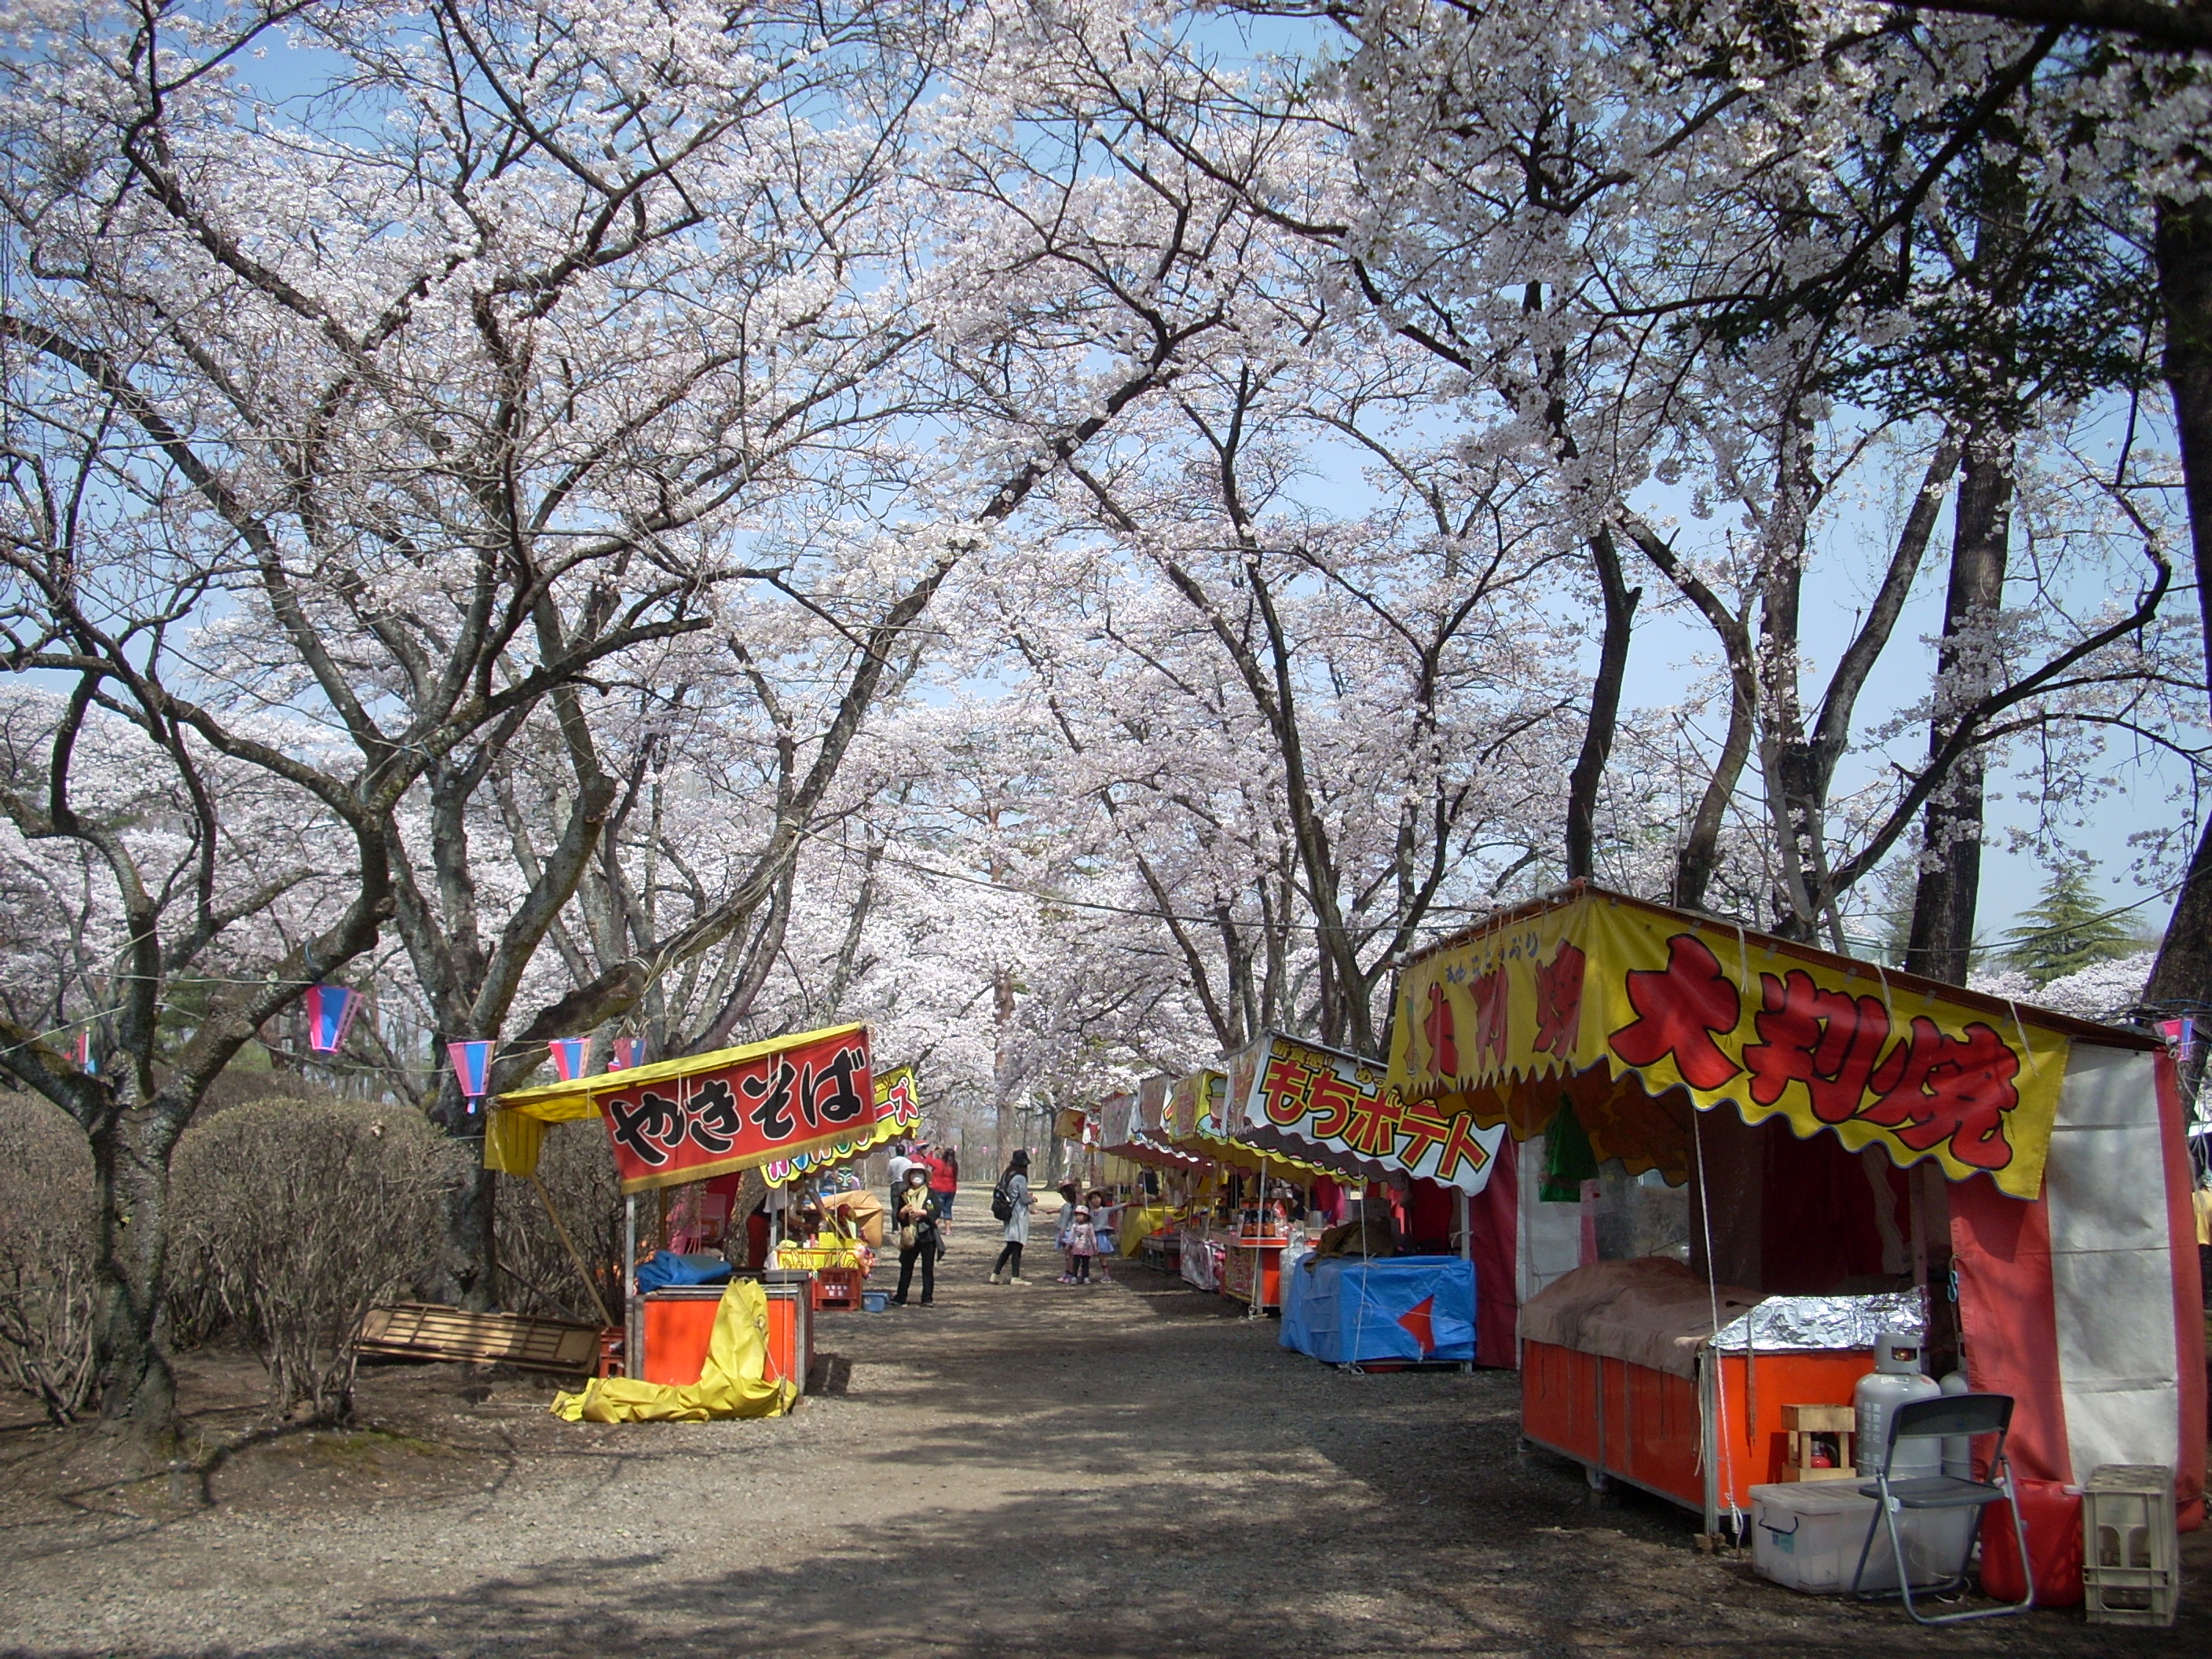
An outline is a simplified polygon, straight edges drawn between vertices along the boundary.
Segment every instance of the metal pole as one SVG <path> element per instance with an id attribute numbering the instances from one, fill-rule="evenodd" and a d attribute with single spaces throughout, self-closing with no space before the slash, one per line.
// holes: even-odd
<path id="1" fill-rule="evenodd" d="M 1454 1188 L 1457 1224 L 1460 1234 L 1462 1258 L 1469 1265 L 1472 1277 L 1473 1258 L 1471 1221 L 1471 1199 L 1464 1189 Z M 1471 1371 L 1474 1366 L 1471 1360 L 1462 1366 L 1462 1371 Z"/>
<path id="2" fill-rule="evenodd" d="M 623 1294 L 626 1301 L 636 1296 L 635 1260 L 637 1237 L 637 1224 L 635 1194 L 625 1195 L 623 1277 Z"/>
<path id="3" fill-rule="evenodd" d="M 634 1378 L 644 1376 L 642 1310 L 638 1299 L 635 1271 L 637 1224 L 635 1194 L 624 1194 L 624 1237 L 622 1280 L 623 1292 L 624 1373 Z"/>

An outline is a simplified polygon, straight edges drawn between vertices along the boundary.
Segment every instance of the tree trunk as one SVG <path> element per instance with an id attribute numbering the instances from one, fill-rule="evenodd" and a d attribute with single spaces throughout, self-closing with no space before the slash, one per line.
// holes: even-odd
<path id="1" fill-rule="evenodd" d="M 1956 724 L 1944 708 L 1973 703 L 1989 690 L 1994 676 L 1986 631 L 1998 613 L 2007 565 L 2015 446 L 2011 434 L 1985 422 L 1969 436 L 1965 447 L 1942 640 L 1937 661 L 1938 708 L 1929 732 L 1931 753 L 1940 751 Z M 1905 966 L 1909 970 L 1948 983 L 1965 984 L 1971 963 L 1978 901 L 1985 790 L 1984 762 L 1978 750 L 1963 752 L 1927 811 L 1923 823 L 1923 866 L 1918 876 Z"/>
<path id="2" fill-rule="evenodd" d="M 1607 762 L 1613 742 L 1635 611 L 1643 590 L 1626 586 L 1616 540 L 1610 528 L 1601 528 L 1589 543 L 1602 599 L 1603 624 L 1599 658 L 1581 750 L 1570 777 L 1565 831 L 1566 876 L 1570 880 L 1595 877 L 1595 817 Z"/>
<path id="3" fill-rule="evenodd" d="M 1729 676 L 1730 706 L 1729 722 L 1721 750 L 1702 793 L 1686 841 L 1678 852 L 1669 902 L 1682 908 L 1705 909 L 1710 885 L 1718 866 L 1720 837 L 1752 745 L 1754 710 L 1740 678 L 1731 671 Z"/>
<path id="4" fill-rule="evenodd" d="M 2162 369 L 2172 397 L 2181 449 L 2194 568 L 2203 620 L 2208 680 L 2212 680 L 2212 203 L 2201 199 L 2187 204 L 2159 204 L 2155 252 L 2166 330 Z M 2177 902 L 2146 994 L 2148 1000 L 2176 1012 L 2203 1017 L 2212 1009 L 2212 819 L 2208 819 Z"/>
<path id="5" fill-rule="evenodd" d="M 445 1197 L 446 1247 L 441 1255 L 434 1297 L 437 1301 L 478 1311 L 491 1310 L 496 1304 L 497 1256 L 495 1240 L 497 1174 L 482 1166 L 483 1109 L 471 1117 L 450 1074 L 442 1080 L 431 1116 L 454 1141 L 464 1162 Z"/>
<path id="6" fill-rule="evenodd" d="M 151 1107 L 112 1106 L 88 1137 L 93 1152 L 97 1229 L 95 1257 L 97 1384 L 104 1426 L 132 1434 L 149 1446 L 160 1446 L 174 1437 L 176 1383 L 161 1343 L 162 1296 L 170 1233 L 169 1162 L 179 1120 L 159 1097 Z"/>

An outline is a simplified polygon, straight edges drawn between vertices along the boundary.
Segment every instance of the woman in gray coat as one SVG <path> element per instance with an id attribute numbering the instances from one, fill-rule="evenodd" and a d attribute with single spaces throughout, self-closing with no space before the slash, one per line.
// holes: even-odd
<path id="1" fill-rule="evenodd" d="M 1036 1202 L 1027 1179 L 1029 1156 L 1025 1148 L 1013 1152 L 998 1188 L 1006 1194 L 1012 1211 L 1004 1225 L 1004 1247 L 988 1282 L 994 1284 L 1026 1285 L 1030 1282 L 1021 1277 L 1021 1255 L 1028 1237 L 1029 1215 Z"/>

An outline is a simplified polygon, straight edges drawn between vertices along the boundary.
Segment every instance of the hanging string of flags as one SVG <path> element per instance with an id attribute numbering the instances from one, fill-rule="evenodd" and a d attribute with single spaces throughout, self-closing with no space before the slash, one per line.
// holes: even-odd
<path id="1" fill-rule="evenodd" d="M 364 1000 L 363 993 L 341 985 L 318 983 L 307 988 L 303 998 L 310 1051 L 319 1055 L 334 1055 L 343 1051 L 352 1024 Z M 448 1058 L 471 1116 L 489 1091 L 489 1069 L 495 1045 L 489 1039 L 465 1039 L 447 1042 Z M 559 1080 L 568 1083 L 590 1073 L 594 1039 L 586 1036 L 550 1039 L 546 1047 Z M 613 1037 L 605 1071 L 634 1069 L 641 1060 L 645 1040 L 635 1035 Z M 88 1032 L 80 1032 L 76 1042 L 74 1058 L 87 1073 L 93 1071 Z"/>
<path id="2" fill-rule="evenodd" d="M 307 986 L 302 994 L 308 1048 L 315 1055 L 335 1056 L 343 1050 L 355 1020 L 366 1000 L 363 992 L 343 985 L 319 982 Z M 470 1039 L 447 1042 L 448 1058 L 471 1115 L 488 1092 L 494 1044 L 490 1040 Z M 592 1037 L 552 1038 L 546 1046 L 559 1081 L 569 1082 L 591 1073 Z M 635 1035 L 613 1037 L 605 1071 L 635 1069 L 642 1060 L 646 1040 Z M 98 1074 L 88 1023 L 69 1040 L 66 1056 L 87 1075 Z"/>
<path id="3" fill-rule="evenodd" d="M 471 1115 L 489 1091 L 489 1069 L 495 1045 L 489 1040 L 459 1040 L 447 1043 L 449 1059 Z M 545 1045 L 560 1081 L 570 1082 L 589 1074 L 593 1040 L 589 1037 L 551 1038 Z M 635 1069 L 641 1058 L 645 1039 L 633 1036 L 613 1038 L 606 1072 Z"/>

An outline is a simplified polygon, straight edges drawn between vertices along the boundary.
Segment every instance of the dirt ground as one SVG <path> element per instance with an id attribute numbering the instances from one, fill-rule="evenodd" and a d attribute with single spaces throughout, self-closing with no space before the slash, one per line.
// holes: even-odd
<path id="1" fill-rule="evenodd" d="M 2184 1540 L 2189 1576 L 2180 1625 L 2168 1632 L 2086 1626 L 2076 1611 L 1923 1632 L 1895 1609 L 1801 1597 L 1755 1578 L 1747 1561 L 1698 1554 L 1689 1516 L 1642 1496 L 1592 1496 L 1576 1467 L 1517 1450 L 1517 1378 L 1505 1373 L 1340 1374 L 1279 1347 L 1273 1322 L 1247 1322 L 1219 1298 L 1132 1268 L 1109 1288 L 987 1287 L 985 1224 L 959 1230 L 935 1309 L 825 1316 L 819 1345 L 851 1360 L 847 1392 L 814 1397 L 788 1419 L 702 1425 L 564 1426 L 543 1410 L 550 1386 L 434 1366 L 365 1371 L 356 1430 L 252 1439 L 258 1373 L 238 1357 L 193 1357 L 183 1378 L 198 1431 L 219 1447 L 201 1468 L 132 1479 L 99 1436 L 0 1426 L 0 1651 L 13 1655 L 591 1656 L 769 1652 L 1238 1656 L 1906 1654 L 2117 1656 L 2212 1651 L 2212 1533 Z"/>

